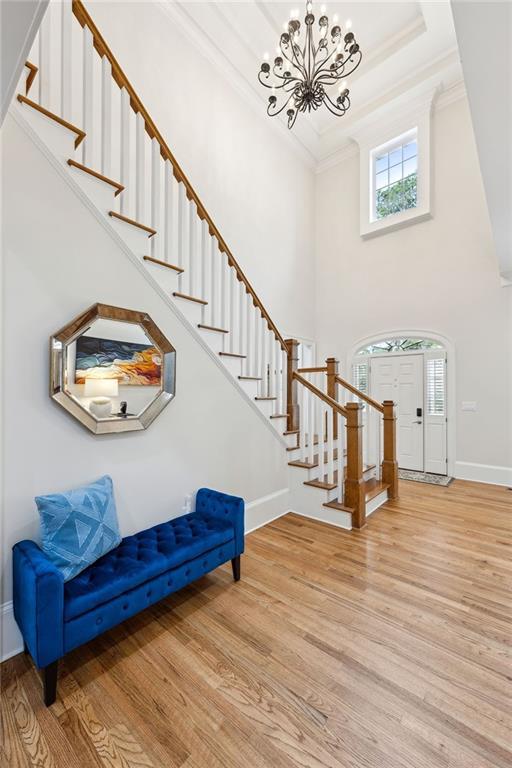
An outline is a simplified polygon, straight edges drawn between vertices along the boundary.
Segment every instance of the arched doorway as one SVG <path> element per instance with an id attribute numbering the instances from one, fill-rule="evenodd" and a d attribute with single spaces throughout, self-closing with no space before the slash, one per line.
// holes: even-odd
<path id="1" fill-rule="evenodd" d="M 397 451 L 399 467 L 403 469 L 446 475 L 448 471 L 447 431 L 448 413 L 448 351 L 445 344 L 439 340 L 422 335 L 396 334 L 367 341 L 356 348 L 352 364 L 353 384 L 379 401 L 394 400 L 397 405 Z"/>

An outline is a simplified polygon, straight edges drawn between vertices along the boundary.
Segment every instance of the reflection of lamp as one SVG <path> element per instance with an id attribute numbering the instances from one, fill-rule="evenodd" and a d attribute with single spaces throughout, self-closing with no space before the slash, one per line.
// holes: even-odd
<path id="1" fill-rule="evenodd" d="M 106 418 L 110 416 L 112 412 L 112 406 L 111 397 L 118 397 L 118 380 L 114 378 L 103 378 L 87 377 L 85 381 L 84 396 L 88 398 L 92 398 L 89 404 L 89 409 L 93 415 L 99 418 Z"/>

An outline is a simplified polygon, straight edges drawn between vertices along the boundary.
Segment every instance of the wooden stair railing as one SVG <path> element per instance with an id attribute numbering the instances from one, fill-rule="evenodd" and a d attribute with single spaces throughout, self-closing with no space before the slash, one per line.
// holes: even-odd
<path id="1" fill-rule="evenodd" d="M 383 448 L 381 468 L 381 474 L 382 482 L 388 485 L 388 497 L 392 499 L 397 498 L 398 494 L 398 465 L 396 453 L 396 407 L 393 401 L 386 400 L 381 403 L 377 401 L 365 393 L 359 390 L 349 382 L 336 373 L 335 380 L 336 384 L 344 388 L 377 412 L 383 416 Z"/>
<path id="2" fill-rule="evenodd" d="M 129 96 L 131 109 L 143 117 L 145 130 L 151 139 L 156 139 L 159 145 L 162 158 L 169 161 L 173 170 L 174 177 L 184 185 L 188 199 L 196 204 L 198 217 L 207 223 L 210 234 L 218 241 L 220 251 L 226 254 L 230 266 L 235 270 L 238 280 L 244 284 L 247 292 L 251 295 L 254 306 L 258 308 L 267 323 L 268 329 L 272 331 L 284 352 L 288 352 L 285 342 L 271 318 L 219 231 L 155 124 L 91 17 L 80 0 L 72 0 L 72 9 L 74 15 L 82 27 L 87 27 L 92 35 L 94 47 L 101 57 L 106 57 L 110 63 L 112 70 L 112 76 L 118 86 L 126 91 Z"/>
<path id="3" fill-rule="evenodd" d="M 352 510 L 352 524 L 354 528 L 362 528 L 366 521 L 365 483 L 363 473 L 362 426 L 362 406 L 358 403 L 353 402 L 342 405 L 334 398 L 320 389 L 304 376 L 308 374 L 327 373 L 328 366 L 324 368 L 306 368 L 292 371 L 292 380 L 301 386 L 301 404 L 299 408 L 301 421 L 300 437 L 301 461 L 307 461 L 310 466 L 314 465 L 315 436 L 318 432 L 318 441 L 316 457 L 320 482 L 333 489 L 337 487 L 339 502 Z M 346 466 L 342 424 L 341 419 L 345 419 L 346 429 Z M 333 435 L 337 426 L 338 443 Z"/>

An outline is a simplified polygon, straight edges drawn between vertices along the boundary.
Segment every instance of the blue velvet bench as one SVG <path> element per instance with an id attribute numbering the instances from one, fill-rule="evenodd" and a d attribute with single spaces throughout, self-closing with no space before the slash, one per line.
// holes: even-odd
<path id="1" fill-rule="evenodd" d="M 87 642 L 231 559 L 234 581 L 240 580 L 240 557 L 244 549 L 244 499 L 203 488 L 196 493 L 196 511 L 124 538 L 119 545 L 65 584 L 61 573 L 35 542 L 25 539 L 13 547 L 14 614 L 24 640 L 25 651 L 29 652 L 38 668 L 43 670 L 44 702 L 48 706 L 55 702 L 59 659 L 70 651 Z"/>

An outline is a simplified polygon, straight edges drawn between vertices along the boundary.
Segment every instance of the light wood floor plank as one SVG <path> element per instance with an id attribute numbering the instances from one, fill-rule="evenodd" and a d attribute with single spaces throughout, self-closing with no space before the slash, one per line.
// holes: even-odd
<path id="1" fill-rule="evenodd" d="M 290 513 L 248 536 L 240 583 L 234 584 L 227 565 L 69 655 L 62 666 L 56 705 L 48 709 L 42 705 L 40 679 L 28 656 L 20 655 L 2 665 L 2 766 L 17 768 L 324 768 L 510 768 L 512 764 L 512 552 L 511 492 L 504 488 L 458 481 L 445 488 L 401 481 L 400 498 L 379 509 L 361 532 L 346 532 Z"/>

